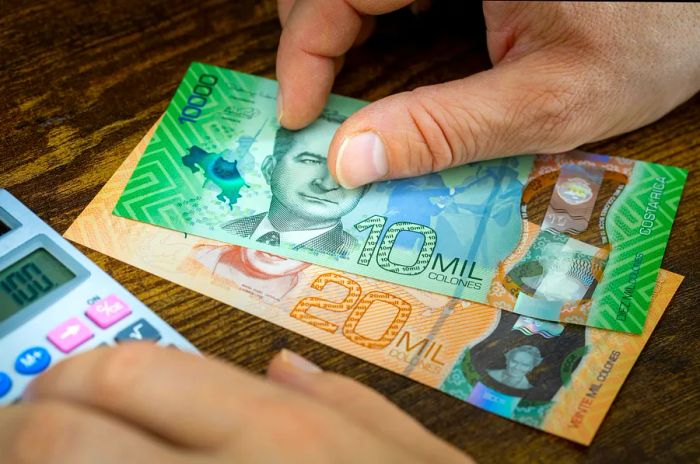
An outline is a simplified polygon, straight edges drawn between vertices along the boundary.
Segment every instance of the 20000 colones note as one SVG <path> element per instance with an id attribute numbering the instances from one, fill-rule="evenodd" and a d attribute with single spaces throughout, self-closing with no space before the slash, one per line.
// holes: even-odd
<path id="1" fill-rule="evenodd" d="M 273 81 L 197 63 L 191 65 L 116 207 L 115 214 L 185 232 L 412 287 L 487 304 L 529 316 L 636 333 L 642 332 L 652 292 L 687 173 L 682 169 L 603 155 L 578 152 L 549 156 L 522 156 L 477 163 L 417 178 L 377 183 L 365 188 L 347 190 L 340 187 L 329 174 L 326 162 L 327 148 L 338 124 L 365 103 L 333 95 L 320 119 L 304 131 L 293 132 L 280 128 L 275 119 L 277 84 Z"/>
<path id="2" fill-rule="evenodd" d="M 588 445 L 683 277 L 661 270 L 641 336 L 579 326 L 547 322 L 482 305 L 276 256 L 268 253 L 204 239 L 114 216 L 111 212 L 148 142 L 146 137 L 65 234 L 70 239 L 318 341 L 438 389 L 485 410 L 580 443 Z"/>

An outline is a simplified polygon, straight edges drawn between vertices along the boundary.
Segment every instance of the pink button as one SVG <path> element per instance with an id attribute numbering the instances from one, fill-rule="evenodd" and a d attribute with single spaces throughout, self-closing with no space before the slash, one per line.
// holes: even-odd
<path id="1" fill-rule="evenodd" d="M 75 317 L 73 317 L 58 326 L 49 332 L 48 339 L 60 350 L 64 353 L 68 353 L 93 337 L 93 333 L 88 326 Z"/>
<path id="2" fill-rule="evenodd" d="M 109 295 L 109 296 L 98 301 L 89 307 L 85 315 L 103 330 L 109 327 L 132 313 L 130 307 L 115 295 Z"/>

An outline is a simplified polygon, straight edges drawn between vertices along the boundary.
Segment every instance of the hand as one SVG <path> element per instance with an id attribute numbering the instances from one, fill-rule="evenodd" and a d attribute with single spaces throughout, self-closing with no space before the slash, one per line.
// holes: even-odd
<path id="1" fill-rule="evenodd" d="M 691 4 L 638 3 L 484 2 L 488 49 L 494 68 L 456 81 L 421 88 L 384 98 L 358 111 L 339 128 L 329 149 L 328 168 L 341 185 L 352 188 L 377 180 L 418 175 L 482 159 L 525 153 L 556 153 L 637 128 L 656 120 L 697 92 L 700 87 L 700 8 Z M 357 42 L 368 36 L 372 15 L 383 14 L 410 4 L 411 0 L 278 0 L 282 30 L 277 59 L 277 75 L 280 85 L 280 123 L 289 129 L 299 129 L 311 123 L 323 108 L 344 54 Z"/>
<path id="2" fill-rule="evenodd" d="M 53 463 L 57 464 L 192 463 L 334 463 L 467 463 L 471 460 L 426 431 L 422 426 L 374 391 L 348 378 L 325 372 L 294 353 L 283 351 L 271 361 L 266 380 L 219 361 L 149 344 L 133 343 L 115 348 L 99 348 L 61 362 L 35 380 L 27 391 L 25 402 L 0 410 L 0 456 L 9 464 Z"/>

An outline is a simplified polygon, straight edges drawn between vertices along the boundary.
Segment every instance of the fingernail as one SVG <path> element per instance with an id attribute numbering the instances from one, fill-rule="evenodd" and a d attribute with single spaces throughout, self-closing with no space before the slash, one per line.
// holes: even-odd
<path id="1" fill-rule="evenodd" d="M 322 369 L 318 366 L 305 358 L 293 352 L 286 349 L 282 349 L 280 353 L 281 358 L 283 362 L 292 366 L 296 369 L 306 372 L 311 373 L 317 373 L 322 372 Z"/>
<path id="2" fill-rule="evenodd" d="M 277 101 L 277 116 L 278 124 L 282 125 L 281 124 L 282 119 L 283 115 L 283 98 L 282 94 L 281 89 L 278 90 Z"/>
<path id="3" fill-rule="evenodd" d="M 369 131 L 346 137 L 340 147 L 336 163 L 336 172 L 339 182 L 344 188 L 351 189 L 376 181 L 384 177 L 388 172 L 388 162 L 384 144 L 377 133 Z"/>

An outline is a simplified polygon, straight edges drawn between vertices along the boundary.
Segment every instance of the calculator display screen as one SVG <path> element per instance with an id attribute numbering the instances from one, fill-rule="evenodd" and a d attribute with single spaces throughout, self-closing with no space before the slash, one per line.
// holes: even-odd
<path id="1" fill-rule="evenodd" d="M 58 288 L 74 279 L 76 275 L 45 249 L 39 248 L 31 253 L 0 271 L 0 322 L 9 318 L 40 298 L 51 293 Z"/>

